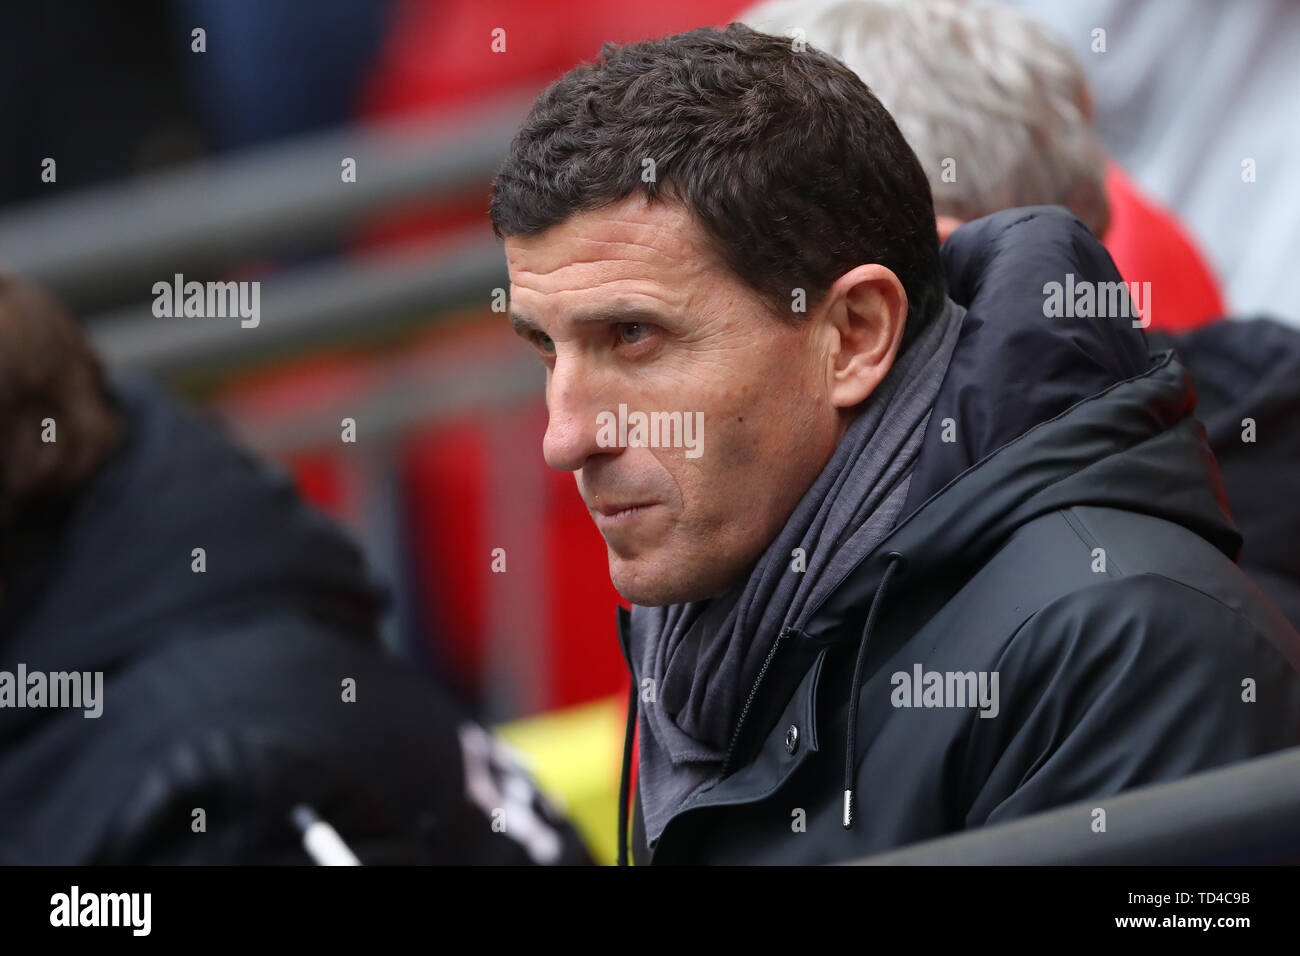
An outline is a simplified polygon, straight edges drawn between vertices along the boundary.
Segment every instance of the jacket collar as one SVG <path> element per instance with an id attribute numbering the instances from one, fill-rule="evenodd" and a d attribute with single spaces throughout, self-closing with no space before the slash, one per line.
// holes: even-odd
<path id="1" fill-rule="evenodd" d="M 740 805 L 760 801 L 773 793 L 821 747 L 816 716 L 818 699 L 828 647 L 821 646 L 755 755 L 736 772 L 724 778 L 712 787 L 694 796 L 675 811 L 655 845 L 651 847 L 647 862 L 651 862 L 681 816 L 692 811 L 708 807 Z M 619 640 L 627 660 L 627 611 L 619 610 Z M 624 780 L 628 778 L 630 762 L 630 734 L 624 753 Z M 792 634 L 802 646 L 812 646 L 806 635 L 796 632 Z M 635 687 L 629 703 L 630 709 L 637 698 Z"/>
<path id="2" fill-rule="evenodd" d="M 1226 494 L 1200 424 L 1192 415 L 1196 397 L 1183 366 L 1170 351 L 1155 358 L 1149 371 L 1113 386 L 1033 428 L 957 476 L 913 512 L 842 580 L 810 617 L 803 630 L 816 641 L 831 641 L 862 615 L 893 553 L 906 559 L 896 579 L 899 592 L 938 569 L 979 563 L 1018 527 L 1046 513 L 1083 502 L 1160 516 L 1192 529 L 1232 557 L 1240 551 L 1241 539 L 1227 512 Z M 1150 488 L 1164 489 L 1160 496 L 1152 496 Z"/>

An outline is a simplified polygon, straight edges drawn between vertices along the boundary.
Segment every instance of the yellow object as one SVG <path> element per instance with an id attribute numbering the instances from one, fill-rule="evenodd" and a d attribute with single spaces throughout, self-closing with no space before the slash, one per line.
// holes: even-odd
<path id="1" fill-rule="evenodd" d="M 513 749 L 520 752 L 538 787 L 572 820 L 597 863 L 612 865 L 616 862 L 618 788 L 626 702 L 622 693 L 592 702 L 498 725 L 495 729 Z"/>

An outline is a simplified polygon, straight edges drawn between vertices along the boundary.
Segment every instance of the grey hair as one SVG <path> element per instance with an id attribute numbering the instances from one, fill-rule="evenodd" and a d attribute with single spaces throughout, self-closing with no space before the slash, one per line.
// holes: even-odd
<path id="1" fill-rule="evenodd" d="M 1069 207 L 1096 236 L 1104 235 L 1110 217 L 1105 191 L 1106 154 L 1094 127 L 1092 104 L 1084 71 L 1069 50 L 1025 15 L 1005 5 L 967 4 L 943 0 L 770 0 L 751 7 L 737 18 L 760 31 L 790 37 L 838 57 L 858 75 L 889 111 L 922 164 L 931 185 L 936 213 L 967 220 L 1017 205 L 1058 204 Z"/>

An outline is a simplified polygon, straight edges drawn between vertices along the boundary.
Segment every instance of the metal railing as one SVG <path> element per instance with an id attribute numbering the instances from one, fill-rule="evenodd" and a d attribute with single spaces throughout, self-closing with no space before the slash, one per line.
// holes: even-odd
<path id="1" fill-rule="evenodd" d="M 1155 865 L 1300 863 L 1300 746 L 1281 752 L 1205 772 L 1170 783 L 1151 786 L 1100 799 L 1078 803 L 1003 824 L 991 825 L 860 859 L 854 865 Z M 1105 810 L 1105 831 L 1095 831 L 1096 807 Z"/>
<path id="2" fill-rule="evenodd" d="M 345 129 L 215 158 L 181 168 L 64 196 L 52 192 L 54 198 L 9 209 L 0 216 L 0 265 L 49 288 L 75 311 L 84 314 L 110 300 L 135 301 L 147 299 L 152 283 L 182 271 L 196 278 L 241 262 L 326 248 L 376 212 L 444 197 L 485 185 L 499 165 L 532 96 L 517 93 L 474 106 L 474 110 Z M 341 164 L 346 157 L 356 161 L 356 182 L 343 182 Z M 437 295 L 425 304 L 438 307 Z"/>

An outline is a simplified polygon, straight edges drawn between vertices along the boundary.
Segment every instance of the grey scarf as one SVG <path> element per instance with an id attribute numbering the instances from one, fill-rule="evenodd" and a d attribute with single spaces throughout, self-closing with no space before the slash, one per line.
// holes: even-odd
<path id="1" fill-rule="evenodd" d="M 655 699 L 639 704 L 639 785 L 647 838 L 652 846 L 679 805 L 721 778 L 721 766 L 746 697 L 783 627 L 799 628 L 835 584 L 893 528 L 905 500 L 913 467 L 966 310 L 949 299 L 944 309 L 916 338 L 861 408 L 832 457 L 752 571 L 724 594 L 705 601 L 659 607 L 633 606 L 628 643 L 638 682 L 653 677 Z M 794 570 L 796 547 L 806 556 L 806 571 Z"/>

